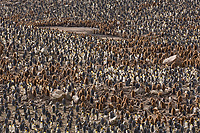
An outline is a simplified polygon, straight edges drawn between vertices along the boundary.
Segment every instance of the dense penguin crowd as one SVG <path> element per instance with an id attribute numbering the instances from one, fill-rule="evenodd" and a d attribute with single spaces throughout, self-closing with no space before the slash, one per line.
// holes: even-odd
<path id="1" fill-rule="evenodd" d="M 200 38 L 200 2 L 197 0 L 138 0 L 134 1 L 128 0 L 75 0 L 77 1 L 69 0 L 18 0 L 0 0 L 0 7 L 0 110 L 0 132 L 13 133 L 25 132 L 23 133 L 34 132 L 59 133 L 63 132 L 70 133 L 148 133 L 154 132 L 161 133 L 196 133 L 200 132 Z M 102 39 L 95 36 L 83 34 L 79 34 L 48 28 L 41 28 L 41 26 L 51 26 L 86 27 L 97 28 L 93 34 L 111 35 L 121 37 L 123 39 Z M 170 62 L 169 60 L 177 58 Z"/>

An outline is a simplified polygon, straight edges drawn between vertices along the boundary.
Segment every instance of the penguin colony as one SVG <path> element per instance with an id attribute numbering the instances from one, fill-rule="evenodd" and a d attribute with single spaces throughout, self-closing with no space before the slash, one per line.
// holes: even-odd
<path id="1" fill-rule="evenodd" d="M 0 112 L 0 132 L 13 133 L 43 132 L 50 133 L 54 132 L 59 133 L 63 132 L 70 133 L 148 133 L 152 132 L 165 133 L 196 133 L 200 132 L 200 96 L 200 52 L 200 1 L 196 0 L 157 0 L 153 1 L 147 0 L 107 0 L 103 1 L 95 0 L 80 0 L 75 1 L 65 0 L 58 1 L 54 0 L 1 0 L 0 5 Z M 89 35 L 71 33 L 48 28 L 44 29 L 38 28 L 41 26 L 77 26 L 99 28 L 94 34 L 99 34 L 119 36 L 125 38 L 120 40 L 104 39 Z M 169 65 L 163 65 L 163 60 L 176 54 L 182 61 L 178 63 L 173 62 Z"/>

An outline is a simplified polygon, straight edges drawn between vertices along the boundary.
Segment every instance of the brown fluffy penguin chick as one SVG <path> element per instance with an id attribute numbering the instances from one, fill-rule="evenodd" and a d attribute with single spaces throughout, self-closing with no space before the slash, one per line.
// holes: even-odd
<path id="1" fill-rule="evenodd" d="M 181 103 L 182 101 L 182 96 L 179 96 L 178 99 L 178 103 Z"/>
<path id="2" fill-rule="evenodd" d="M 111 101 L 112 102 L 116 102 L 116 97 L 115 96 L 111 96 L 110 102 Z"/>
<path id="3" fill-rule="evenodd" d="M 98 103 L 97 101 L 95 106 L 98 110 L 99 105 L 99 101 Z"/>
<path id="4" fill-rule="evenodd" d="M 144 108 L 144 104 L 142 103 L 140 103 L 140 109 L 143 110 Z"/>
<path id="5" fill-rule="evenodd" d="M 104 104 L 105 104 L 106 100 L 106 99 L 103 95 L 101 98 L 101 103 Z"/>
<path id="6" fill-rule="evenodd" d="M 86 107 L 85 103 L 83 101 L 81 104 L 81 107 Z"/>
<path id="7" fill-rule="evenodd" d="M 128 105 L 127 104 L 126 102 L 121 103 L 123 104 L 123 109 L 126 109 Z"/>
<path id="8" fill-rule="evenodd" d="M 108 86 L 111 86 L 112 84 L 112 80 L 108 80 Z"/>
<path id="9" fill-rule="evenodd" d="M 164 84 L 162 86 L 162 91 L 164 92 L 166 88 Z"/>
<path id="10" fill-rule="evenodd" d="M 36 68 L 37 67 L 33 67 L 32 73 L 35 77 L 37 75 Z"/>
<path id="11" fill-rule="evenodd" d="M 132 113 L 134 108 L 133 107 L 131 104 L 129 107 L 129 112 L 131 112 Z"/>
<path id="12" fill-rule="evenodd" d="M 172 103 L 170 101 L 168 104 L 168 108 L 172 108 Z"/>
<path id="13" fill-rule="evenodd" d="M 181 106 L 179 106 L 179 112 L 182 113 L 183 109 L 183 107 Z"/>
<path id="14" fill-rule="evenodd" d="M 123 88 L 123 83 L 121 81 L 119 84 L 119 88 L 123 89 L 121 88 Z"/>
<path id="15" fill-rule="evenodd" d="M 159 90 L 161 89 L 161 85 L 159 84 L 157 84 L 156 89 Z"/>
<path id="16" fill-rule="evenodd" d="M 174 86 L 172 89 L 172 94 L 176 94 L 176 88 Z"/>
<path id="17" fill-rule="evenodd" d="M 37 94 L 35 88 L 32 92 L 33 97 L 36 97 Z"/>
<path id="18" fill-rule="evenodd" d="M 136 91 L 132 90 L 131 95 L 131 97 L 135 97 L 135 92 Z"/>
<path id="19" fill-rule="evenodd" d="M 120 93 L 120 97 L 123 98 L 124 94 L 123 90 L 121 90 Z"/>
<path id="20" fill-rule="evenodd" d="M 191 117 L 189 122 L 190 124 L 194 124 L 194 119 L 195 118 Z"/>
<path id="21" fill-rule="evenodd" d="M 103 105 L 104 104 L 100 103 L 98 109 L 102 111 L 103 109 Z"/>
<path id="22" fill-rule="evenodd" d="M 105 95 L 106 99 L 108 99 L 109 93 L 107 91 Z"/>
<path id="23" fill-rule="evenodd" d="M 41 91 L 42 95 L 46 95 L 45 92 L 46 92 L 46 88 L 44 86 L 42 89 L 42 93 Z"/>
<path id="24" fill-rule="evenodd" d="M 88 85 L 89 84 L 87 76 L 84 81 L 84 84 Z"/>
<path id="25" fill-rule="evenodd" d="M 153 107 L 156 107 L 156 102 L 154 101 L 152 101 L 151 104 Z"/>
<path id="26" fill-rule="evenodd" d="M 88 101 L 89 101 L 91 96 L 89 95 L 91 94 L 87 94 L 86 99 Z"/>
<path id="27" fill-rule="evenodd" d="M 3 69 L 0 68 L 0 75 L 3 75 L 3 71 L 4 73 Z"/>
<path id="28" fill-rule="evenodd" d="M 161 108 L 164 109 L 166 108 L 165 104 L 162 100 L 161 102 Z"/>
<path id="29" fill-rule="evenodd" d="M 130 100 L 130 105 L 134 106 L 132 105 L 134 105 L 134 101 L 132 100 Z"/>
<path id="30" fill-rule="evenodd" d="M 52 80 L 56 80 L 57 78 L 56 74 L 55 76 L 54 74 L 52 77 Z"/>
<path id="31" fill-rule="evenodd" d="M 50 96 L 50 92 L 49 89 L 46 89 L 45 94 L 46 96 Z"/>
<path id="32" fill-rule="evenodd" d="M 75 91 L 73 90 L 71 93 L 71 97 L 73 97 L 75 95 Z"/>
<path id="33" fill-rule="evenodd" d="M 174 116 L 176 113 L 175 109 L 173 107 L 171 110 L 171 114 Z"/>
<path id="34" fill-rule="evenodd" d="M 85 100 L 85 95 L 82 95 L 81 97 L 81 101 L 84 102 Z"/>
<path id="35" fill-rule="evenodd" d="M 156 90 L 156 86 L 153 82 L 152 86 L 152 90 Z"/>
<path id="36" fill-rule="evenodd" d="M 122 101 L 120 97 L 117 98 L 117 103 L 120 104 L 121 104 Z"/>
<path id="37" fill-rule="evenodd" d="M 145 93 L 149 93 L 150 91 L 149 87 L 145 87 Z"/>
<path id="38" fill-rule="evenodd" d="M 186 109 L 186 111 L 189 115 L 190 113 L 190 107 L 187 106 Z"/>
<path id="39" fill-rule="evenodd" d="M 121 104 L 117 104 L 116 108 L 117 106 L 117 110 L 121 110 Z"/>
<path id="40" fill-rule="evenodd" d="M 158 97 L 162 97 L 162 92 L 158 92 Z"/>
<path id="41" fill-rule="evenodd" d="M 117 84 L 115 84 L 114 87 L 115 90 L 119 89 L 118 88 Z"/>
<path id="42" fill-rule="evenodd" d="M 110 109 L 114 109 L 114 107 L 112 103 L 110 103 L 109 106 Z"/>
<path id="43" fill-rule="evenodd" d="M 179 90 L 177 93 L 177 97 L 179 97 L 181 95 L 181 91 Z"/>

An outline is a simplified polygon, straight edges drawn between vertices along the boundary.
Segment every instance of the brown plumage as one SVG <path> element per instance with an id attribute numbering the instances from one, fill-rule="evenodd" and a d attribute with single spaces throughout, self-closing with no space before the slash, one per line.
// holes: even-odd
<path id="1" fill-rule="evenodd" d="M 81 97 L 83 94 L 84 96 L 84 90 L 82 89 L 78 92 L 78 96 Z"/>
<path id="2" fill-rule="evenodd" d="M 168 108 L 172 108 L 172 103 L 170 101 L 168 104 Z"/>
<path id="3" fill-rule="evenodd" d="M 33 97 L 36 97 L 37 94 L 35 89 L 33 89 L 32 93 Z"/>
<path id="4" fill-rule="evenodd" d="M 96 102 L 96 105 L 95 105 L 98 110 L 99 105 L 99 102 Z"/>
<path id="5" fill-rule="evenodd" d="M 103 95 L 101 98 L 101 103 L 104 104 L 105 104 L 106 100 L 106 99 Z"/>
<path id="6" fill-rule="evenodd" d="M 121 90 L 119 94 L 122 99 L 124 95 L 124 94 L 123 90 Z"/>
<path id="7" fill-rule="evenodd" d="M 150 91 L 149 87 L 145 87 L 145 93 L 149 93 Z"/>
<path id="8" fill-rule="evenodd" d="M 174 116 L 176 113 L 175 109 L 173 107 L 171 110 L 171 114 Z"/>
<path id="9" fill-rule="evenodd" d="M 171 68 L 173 68 L 173 70 L 176 66 L 176 62 L 174 62 L 171 64 Z"/>
<path id="10" fill-rule="evenodd" d="M 87 94 L 86 99 L 88 101 L 89 101 L 91 96 L 89 95 L 91 94 Z"/>
<path id="11" fill-rule="evenodd" d="M 176 88 L 174 86 L 172 89 L 172 94 L 175 94 L 176 92 Z"/>
<path id="12" fill-rule="evenodd" d="M 132 100 L 130 100 L 130 105 L 134 105 L 134 101 Z"/>
<path id="13" fill-rule="evenodd" d="M 42 89 L 42 93 L 41 91 L 42 95 L 46 95 L 45 92 L 46 92 L 46 88 L 44 86 Z"/>
<path id="14" fill-rule="evenodd" d="M 144 108 L 144 104 L 142 103 L 140 103 L 140 109 L 143 110 Z"/>
<path id="15" fill-rule="evenodd" d="M 163 117 L 163 122 L 166 123 L 167 123 L 167 119 L 164 115 Z"/>
<path id="16" fill-rule="evenodd" d="M 88 78 L 86 77 L 84 81 L 84 84 L 88 85 L 89 81 L 88 83 Z"/>
<path id="17" fill-rule="evenodd" d="M 135 97 L 135 92 L 136 91 L 132 90 L 131 95 L 131 97 Z"/>
<path id="18" fill-rule="evenodd" d="M 179 109 L 180 107 L 180 103 L 177 103 L 177 107 L 175 107 Z"/>
<path id="19" fill-rule="evenodd" d="M 112 80 L 108 80 L 108 86 L 111 86 L 112 84 Z"/>
<path id="20" fill-rule="evenodd" d="M 24 76 L 28 77 L 29 73 L 29 71 L 25 71 L 24 74 Z"/>
<path id="21" fill-rule="evenodd" d="M 152 117 L 150 120 L 150 123 L 154 125 L 154 121 Z"/>
<path id="22" fill-rule="evenodd" d="M 56 88 L 57 86 L 57 82 L 58 81 L 54 80 L 52 86 L 52 87 Z"/>
<path id="23" fill-rule="evenodd" d="M 180 124 L 183 126 L 185 118 L 186 117 L 182 117 L 181 119 L 180 117 Z"/>
<path id="24" fill-rule="evenodd" d="M 119 88 L 123 88 L 123 83 L 121 81 L 119 84 Z"/>
<path id="25" fill-rule="evenodd" d="M 2 68 L 0 68 L 0 75 L 3 75 L 3 71 L 4 72 Z"/>
<path id="26" fill-rule="evenodd" d="M 107 91 L 105 95 L 106 99 L 108 99 L 109 93 Z"/>
<path id="27" fill-rule="evenodd" d="M 81 97 L 81 101 L 84 102 L 85 100 L 85 95 L 82 95 Z"/>
<path id="28" fill-rule="evenodd" d="M 129 102 L 129 100 L 126 95 L 123 99 L 123 103 L 124 102 L 128 104 Z"/>
<path id="29" fill-rule="evenodd" d="M 191 117 L 189 122 L 190 124 L 194 124 L 194 119 L 195 118 Z"/>
<path id="30" fill-rule="evenodd" d="M 165 104 L 162 100 L 161 102 L 161 108 L 164 109 L 166 108 Z"/>
<path id="31" fill-rule="evenodd" d="M 46 96 L 50 96 L 50 92 L 49 89 L 44 89 L 46 90 L 45 93 Z"/>
<path id="32" fill-rule="evenodd" d="M 127 104 L 126 102 L 122 102 L 122 105 L 123 109 L 126 109 L 128 105 Z"/>
<path id="33" fill-rule="evenodd" d="M 184 111 L 185 110 L 186 111 L 187 106 L 184 104 L 182 106 Z"/>
<path id="34" fill-rule="evenodd" d="M 129 112 L 133 113 L 133 106 L 131 104 L 129 107 Z"/>
<path id="35" fill-rule="evenodd" d="M 102 111 L 103 109 L 103 105 L 104 104 L 100 103 L 98 109 Z"/>
<path id="36" fill-rule="evenodd" d="M 182 106 L 179 106 L 179 111 L 181 114 L 183 110 Z"/>
<path id="37" fill-rule="evenodd" d="M 154 119 L 154 122 L 155 124 L 159 121 L 157 117 Z"/>
<path id="38" fill-rule="evenodd" d="M 181 95 L 181 91 L 179 90 L 177 93 L 177 97 L 179 97 Z"/>
<path id="39" fill-rule="evenodd" d="M 86 107 L 85 103 L 83 101 L 81 104 L 81 107 Z"/>
<path id="40" fill-rule="evenodd" d="M 153 82 L 152 86 L 152 90 L 156 90 L 156 86 Z"/>
<path id="41" fill-rule="evenodd" d="M 158 97 L 162 97 L 162 92 L 158 92 Z"/>
<path id="42" fill-rule="evenodd" d="M 189 97 L 189 96 L 186 92 L 185 94 L 185 98 L 188 99 Z"/>
<path id="43" fill-rule="evenodd" d="M 67 71 L 65 70 L 64 69 L 62 74 L 64 78 L 65 77 L 67 76 Z"/>
<path id="44" fill-rule="evenodd" d="M 115 83 L 114 88 L 116 91 L 118 87 L 117 88 L 117 84 L 116 85 Z"/>
<path id="45" fill-rule="evenodd" d="M 53 75 L 52 78 L 52 80 L 56 80 L 57 76 L 55 75 Z"/>
<path id="46" fill-rule="evenodd" d="M 121 110 L 121 104 L 117 104 L 117 106 L 116 104 L 117 110 Z"/>
<path id="47" fill-rule="evenodd" d="M 190 109 L 190 113 L 194 112 L 193 111 L 194 105 L 192 105 Z"/>
<path id="48" fill-rule="evenodd" d="M 156 107 L 156 102 L 154 101 L 152 101 L 151 104 L 153 107 Z"/>
<path id="49" fill-rule="evenodd" d="M 37 74 L 36 69 L 36 65 L 35 67 L 33 67 L 32 73 L 35 77 Z"/>
<path id="50" fill-rule="evenodd" d="M 110 98 L 111 102 L 116 102 L 116 97 L 115 96 L 111 96 L 111 100 Z"/>
<path id="51" fill-rule="evenodd" d="M 114 107 L 112 103 L 111 103 L 108 105 L 110 109 L 114 109 Z"/>
<path id="52" fill-rule="evenodd" d="M 160 90 L 161 89 L 161 85 L 159 84 L 157 84 L 156 89 Z"/>
<path id="53" fill-rule="evenodd" d="M 182 101 L 182 96 L 179 96 L 178 99 L 178 103 L 181 103 Z"/>
<path id="54" fill-rule="evenodd" d="M 73 97 L 75 95 L 75 91 L 73 90 L 71 93 L 71 97 Z"/>
<path id="55" fill-rule="evenodd" d="M 117 97 L 117 103 L 120 104 L 121 104 L 122 101 L 120 97 Z"/>

